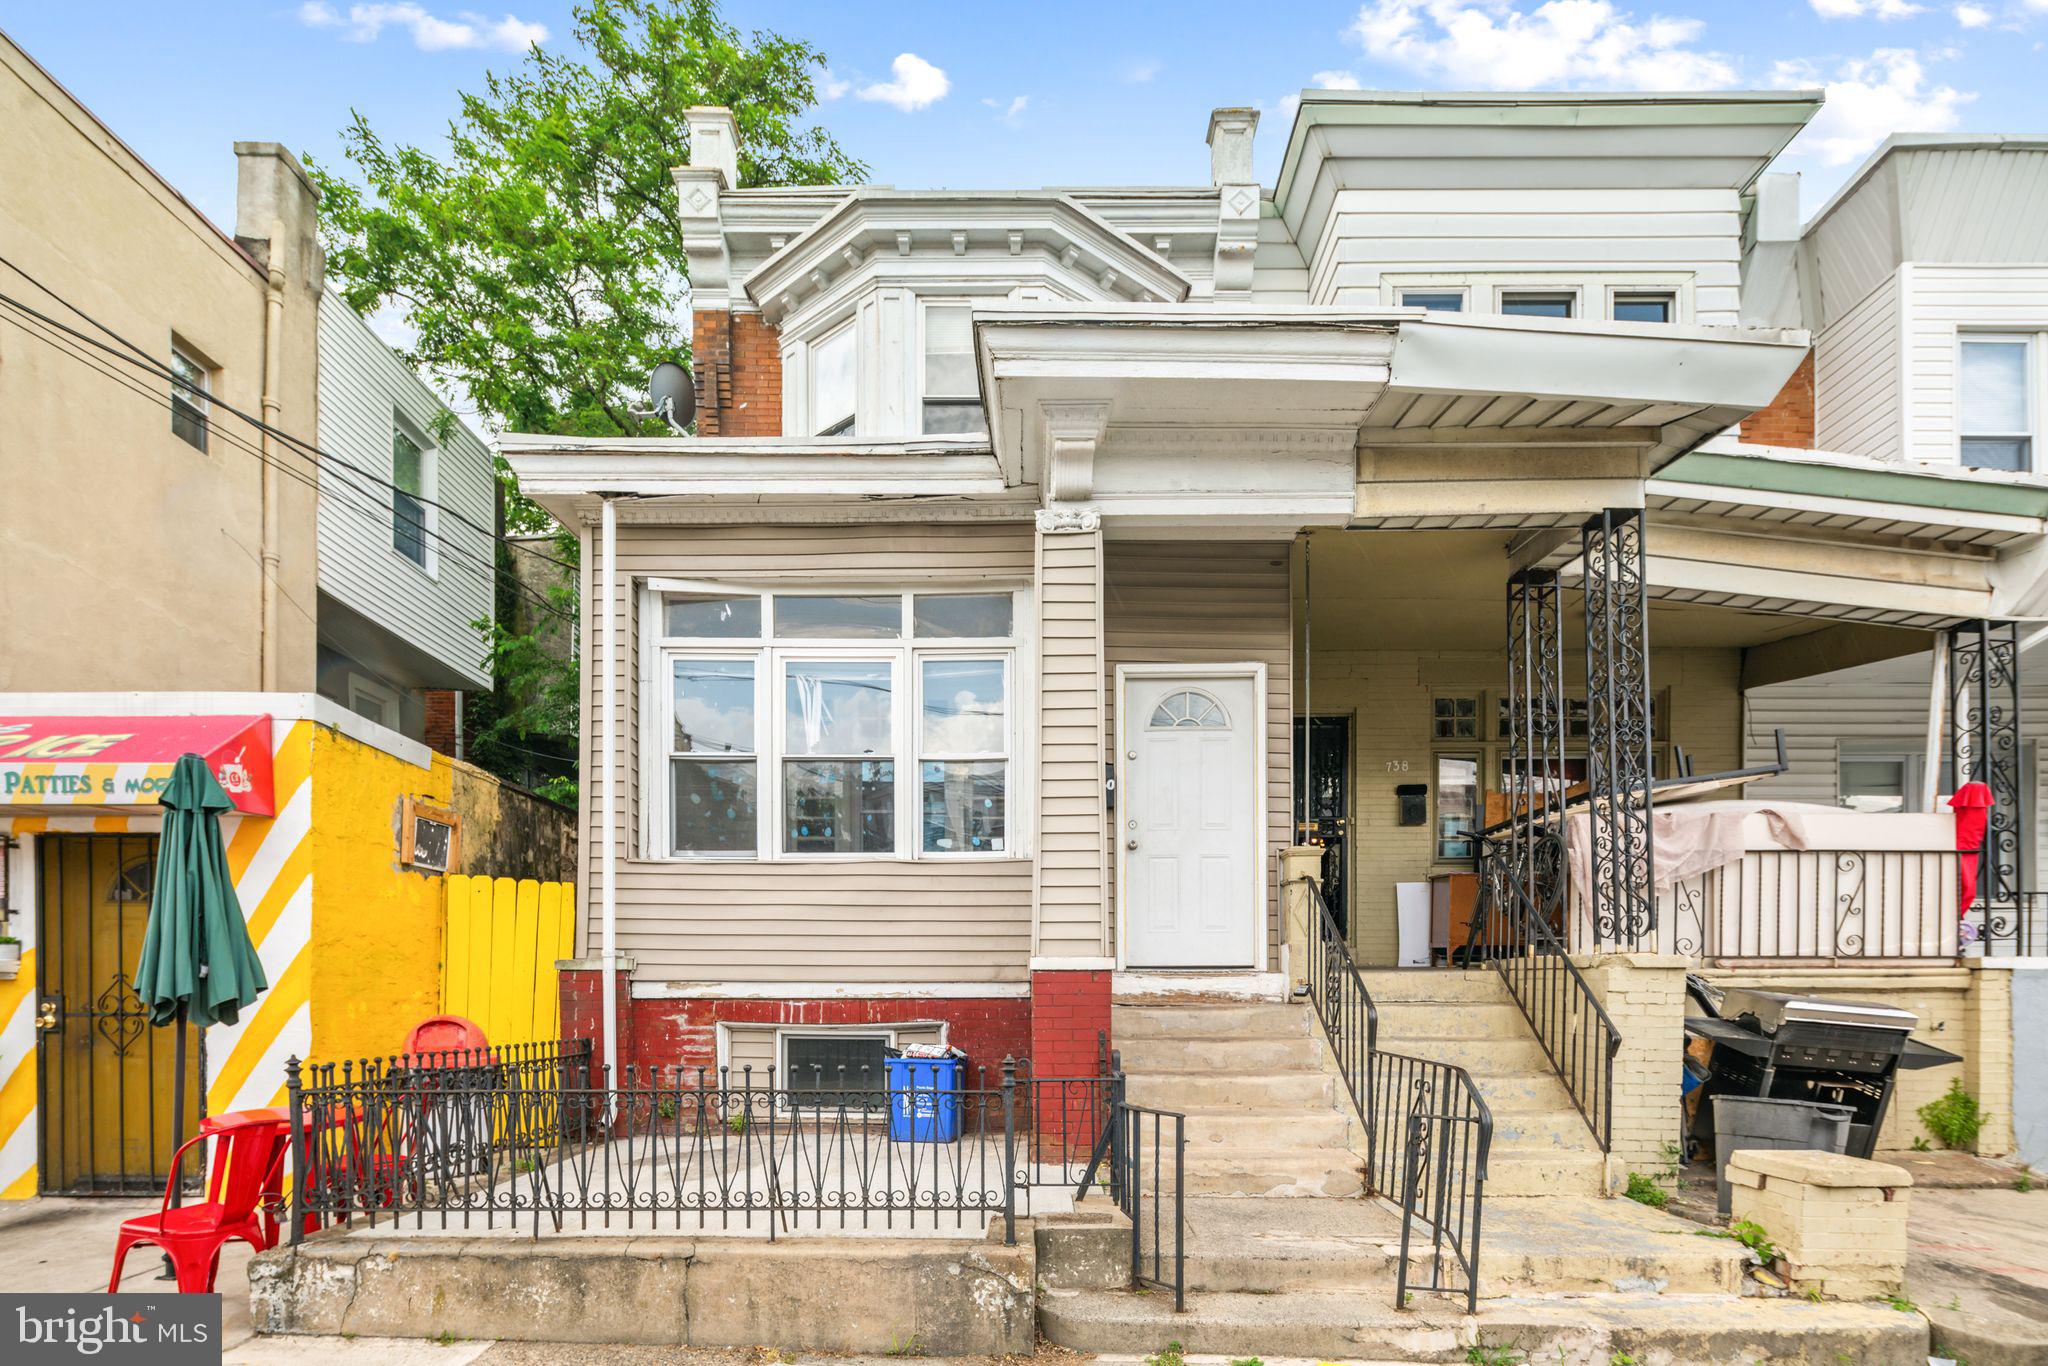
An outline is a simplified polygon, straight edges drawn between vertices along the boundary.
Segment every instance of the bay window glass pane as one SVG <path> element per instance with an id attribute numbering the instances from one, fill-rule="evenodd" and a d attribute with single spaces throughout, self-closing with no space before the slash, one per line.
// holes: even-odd
<path id="1" fill-rule="evenodd" d="M 1462 294 L 1457 292 L 1409 291 L 1401 292 L 1400 303 L 1406 307 L 1419 307 L 1432 311 L 1463 312 L 1464 299 Z"/>
<path id="2" fill-rule="evenodd" d="M 996 639 L 1009 637 L 1012 629 L 1013 601 L 1009 593 L 990 594 L 919 594 L 914 597 L 913 630 L 918 638 L 963 638 Z"/>
<path id="3" fill-rule="evenodd" d="M 929 305 L 925 311 L 925 396 L 929 398 L 979 396 L 974 363 L 970 305 Z"/>
<path id="4" fill-rule="evenodd" d="M 1003 661 L 999 659 L 928 659 L 923 662 L 922 751 L 927 754 L 946 755 L 1000 754 L 1006 751 L 1006 705 Z"/>
<path id="5" fill-rule="evenodd" d="M 671 758 L 672 849 L 679 853 L 720 854 L 752 854 L 757 850 L 758 768 L 755 760 L 711 760 L 688 757 Z"/>
<path id="6" fill-rule="evenodd" d="M 1000 853 L 1006 849 L 1006 763 L 999 761 L 926 761 L 922 766 L 922 849 L 928 853 Z"/>
<path id="7" fill-rule="evenodd" d="M 848 325 L 811 347 L 814 431 L 820 434 L 835 434 L 848 429 L 855 414 L 855 349 L 853 328 Z"/>
<path id="8" fill-rule="evenodd" d="M 665 635 L 675 637 L 755 639 L 761 635 L 761 601 L 757 596 L 671 595 L 664 599 Z"/>
<path id="9" fill-rule="evenodd" d="M 752 660 L 683 660 L 672 661 L 673 733 L 671 749 L 676 752 L 749 753 L 755 752 L 755 666 Z"/>
<path id="10" fill-rule="evenodd" d="M 1573 316 L 1574 295 L 1566 293 L 1528 293 L 1503 295 L 1501 312 L 1507 315 L 1558 318 L 1569 318 Z"/>
<path id="11" fill-rule="evenodd" d="M 894 850 L 895 802 L 895 764 L 887 760 L 810 760 L 785 762 L 783 766 L 784 794 L 784 850 L 791 853 L 888 853 Z"/>
<path id="12" fill-rule="evenodd" d="M 1876 756 L 1852 758 L 1844 756 L 1838 763 L 1838 781 L 1841 804 L 1856 810 L 1868 812 L 1900 812 L 1907 809 L 1906 798 L 1907 763 L 1903 758 Z"/>
<path id="13" fill-rule="evenodd" d="M 1447 860 L 1471 859 L 1475 854 L 1472 842 L 1462 836 L 1476 829 L 1479 805 L 1478 760 L 1468 757 L 1439 756 L 1436 766 L 1436 858 Z"/>
<path id="14" fill-rule="evenodd" d="M 1961 429 L 1965 435 L 2018 435 L 2029 431 L 2026 388 L 2027 344 L 2016 341 L 1965 341 L 1961 347 Z"/>
<path id="15" fill-rule="evenodd" d="M 1620 321 L 1667 323 L 1673 319 L 1673 301 L 1670 295 L 1635 294 L 1616 296 L 1613 305 L 1613 318 Z"/>
<path id="16" fill-rule="evenodd" d="M 813 638 L 898 638 L 902 630 L 902 602 L 899 594 L 865 596 L 853 595 L 818 596 L 778 595 L 775 600 L 774 633 L 780 637 Z"/>
<path id="17" fill-rule="evenodd" d="M 893 752 L 893 693 L 890 663 L 883 661 L 803 661 L 788 664 L 785 693 L 786 715 L 786 751 L 791 754 L 858 756 Z"/>

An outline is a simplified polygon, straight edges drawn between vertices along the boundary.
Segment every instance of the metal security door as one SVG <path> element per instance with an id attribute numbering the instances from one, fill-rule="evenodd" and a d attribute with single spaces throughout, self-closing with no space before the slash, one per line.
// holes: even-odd
<path id="1" fill-rule="evenodd" d="M 179 1137 L 172 1130 L 173 1039 L 170 1030 L 153 1028 L 133 987 L 150 905 L 158 843 L 154 835 L 46 835 L 38 838 L 38 925 L 40 1185 L 45 1194 L 80 1195 L 161 1193 Z M 202 1111 L 203 1052 L 196 1031 L 189 1057 L 187 1136 Z"/>
<path id="2" fill-rule="evenodd" d="M 1124 948 L 1129 967 L 1254 968 L 1257 932 L 1264 910 L 1259 895 L 1262 787 L 1258 770 L 1259 734 L 1265 722 L 1253 678 L 1149 673 L 1127 679 L 1122 723 L 1127 776 L 1117 833 L 1122 844 Z"/>

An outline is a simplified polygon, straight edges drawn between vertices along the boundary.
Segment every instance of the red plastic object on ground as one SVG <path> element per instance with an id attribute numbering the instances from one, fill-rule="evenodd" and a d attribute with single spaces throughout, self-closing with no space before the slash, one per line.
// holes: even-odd
<path id="1" fill-rule="evenodd" d="M 485 1031 L 471 1019 L 457 1015 L 439 1015 L 429 1018 L 414 1027 L 405 1038 L 404 1054 L 419 1065 L 432 1065 L 437 1054 L 465 1053 L 475 1055 L 488 1053 L 489 1045 Z"/>
<path id="2" fill-rule="evenodd" d="M 1965 914 L 1975 902 L 1982 850 L 1994 797 L 1988 785 L 1980 782 L 1962 784 L 1948 802 L 1956 817 L 1956 847 L 1959 853 L 1959 869 L 1960 911 Z"/>
<path id="3" fill-rule="evenodd" d="M 276 1227 L 262 1207 L 267 1195 L 280 1189 L 280 1173 L 288 1148 L 289 1117 L 280 1109 L 262 1109 L 225 1113 L 201 1120 L 198 1133 L 177 1149 L 159 1214 L 127 1220 L 120 1227 L 108 1292 L 117 1293 L 126 1254 L 136 1244 L 156 1245 L 171 1259 L 180 1293 L 210 1293 L 214 1289 L 220 1250 L 228 1241 L 241 1240 L 260 1252 L 276 1243 Z M 190 1147 L 209 1138 L 215 1140 L 212 1165 L 204 1201 L 171 1209 L 172 1184 L 177 1180 L 178 1158 Z"/>

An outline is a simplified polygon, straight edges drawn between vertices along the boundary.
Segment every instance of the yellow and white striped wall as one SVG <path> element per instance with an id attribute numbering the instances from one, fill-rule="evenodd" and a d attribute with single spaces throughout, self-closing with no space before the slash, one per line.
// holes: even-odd
<path id="1" fill-rule="evenodd" d="M 404 967 L 364 962 L 362 942 L 347 937 L 375 919 L 378 906 L 401 901 L 408 917 L 430 903 L 439 914 L 442 881 L 396 868 L 394 811 L 402 795 L 446 797 L 447 769 L 428 750 L 312 695 L 231 694 L 207 706 L 217 695 L 129 695 L 125 711 L 153 702 L 162 715 L 221 710 L 272 714 L 275 817 L 224 816 L 229 868 L 269 987 L 234 1025 L 214 1025 L 207 1036 L 207 1113 L 284 1104 L 286 1060 L 313 1056 L 315 978 L 333 976 L 336 1015 L 409 1009 L 414 997 L 431 1007 L 439 995 L 438 961 Z M 161 830 L 161 816 L 138 809 L 128 814 L 0 814 L 0 832 L 17 836 L 9 885 L 17 935 L 25 941 L 20 973 L 0 984 L 0 1200 L 37 1194 L 35 888 L 34 839 L 49 833 L 151 833 Z M 323 855 L 342 937 L 330 932 L 324 972 L 315 934 L 315 867 Z M 53 697 L 0 697 L 0 712 L 54 713 Z M 384 1003 L 361 1000 L 361 975 L 368 970 L 401 994 Z M 54 698 L 79 715 L 105 711 L 108 694 Z M 322 788 L 324 838 L 313 830 L 316 784 Z M 355 1042 L 343 1019 L 334 1044 L 347 1048 Z M 336 840 L 334 828 L 359 831 L 352 843 Z M 443 933 L 437 919 L 430 932 L 436 951 Z"/>

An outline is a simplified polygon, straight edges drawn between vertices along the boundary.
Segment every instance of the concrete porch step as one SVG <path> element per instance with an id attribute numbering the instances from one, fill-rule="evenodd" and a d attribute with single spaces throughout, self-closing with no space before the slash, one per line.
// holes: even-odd
<path id="1" fill-rule="evenodd" d="M 1297 1113 L 1317 1107 L 1329 1108 L 1336 1096 L 1336 1080 L 1320 1070 L 1269 1075 L 1252 1073 L 1155 1073 L 1128 1075 L 1125 1096 L 1133 1105 L 1177 1111 L 1225 1109 L 1268 1112 L 1276 1114 Z"/>
<path id="2" fill-rule="evenodd" d="M 1189 1147 L 1183 1169 L 1185 1194 L 1284 1197 L 1347 1197 L 1359 1195 L 1364 1187 L 1361 1161 L 1346 1148 L 1200 1149 Z"/>
<path id="3" fill-rule="evenodd" d="M 1112 1010 L 1112 1039 L 1120 1049 L 1130 1040 L 1174 1037 L 1269 1039 L 1310 1037 L 1311 1023 L 1305 1008 L 1295 1003 L 1230 1003 L 1226 1004 L 1171 1004 L 1113 1005 Z"/>
<path id="4" fill-rule="evenodd" d="M 1728 1240 L 1692 1237 L 1690 1227 L 1627 1202 L 1558 1196 L 1539 1199 L 1508 1198 L 1488 1201 L 1481 1245 L 1481 1294 L 1484 1299 L 1530 1293 L 1740 1294 L 1746 1253 Z M 1395 1284 L 1401 1228 L 1397 1209 L 1383 1200 L 1254 1200 L 1195 1197 L 1186 1204 L 1189 1290 L 1204 1292 L 1276 1293 L 1311 1289 L 1357 1291 Z M 1410 1250 L 1411 1265 L 1420 1270 L 1429 1256 L 1418 1232 Z"/>
<path id="5" fill-rule="evenodd" d="M 1378 1040 L 1381 1049 L 1462 1067 L 1475 1076 L 1555 1075 L 1542 1046 L 1527 1034 L 1518 1013 L 1502 1033 L 1488 1037 L 1389 1034 L 1383 1027 Z"/>
<path id="6" fill-rule="evenodd" d="M 1430 1037 L 1455 1037 L 1485 1039 L 1510 1039 L 1529 1035 L 1524 1012 L 1510 999 L 1459 1002 L 1456 1010 L 1444 1010 L 1442 1002 L 1376 1001 L 1379 1033 L 1382 1040 Z"/>
<path id="7" fill-rule="evenodd" d="M 1606 1177 L 1606 1158 L 1597 1149 L 1582 1151 L 1505 1147 L 1489 1152 L 1485 1192 L 1487 1199 L 1527 1196 L 1572 1195 L 1597 1197 L 1603 1193 Z"/>
<path id="8" fill-rule="evenodd" d="M 1391 1005 L 1432 1003 L 1485 1004 L 1513 1004 L 1513 998 L 1496 972 L 1490 970 L 1436 969 L 1369 969 L 1361 971 L 1361 979 L 1376 1006 L 1383 1010 Z"/>
<path id="9" fill-rule="evenodd" d="M 1417 1294 L 1414 1309 L 1396 1310 L 1387 1293 L 1374 1292 L 1190 1293 L 1185 1313 L 1175 1314 L 1171 1294 L 1109 1291 L 1053 1291 L 1040 1298 L 1040 1326 L 1046 1341 L 1083 1352 L 1146 1354 L 1178 1341 L 1187 1354 L 1417 1362 L 1460 1362 L 1482 1359 L 1477 1349 L 1506 1352 L 1502 1360 L 1587 1362 L 1658 1361 L 1703 1366 L 1758 1362 L 1858 1363 L 1862 1366 L 1924 1366 L 1929 1337 L 1924 1319 L 1876 1305 L 1648 1294 L 1482 1300 L 1478 1315 L 1467 1316 L 1455 1297 Z"/>
<path id="10" fill-rule="evenodd" d="M 1153 1072 L 1224 1072 L 1268 1073 L 1321 1071 L 1325 1051 L 1321 1042 L 1304 1034 L 1284 1037 L 1253 1037 L 1176 1035 L 1155 1037 L 1120 1038 L 1118 1046 L 1126 1073 Z"/>
<path id="11" fill-rule="evenodd" d="M 1342 1148 L 1362 1139 L 1362 1127 L 1346 1106 L 1282 1114 L 1231 1109 L 1187 1110 L 1186 1135 L 1190 1152 L 1205 1146 L 1244 1148 L 1276 1148 L 1292 1146 Z"/>

